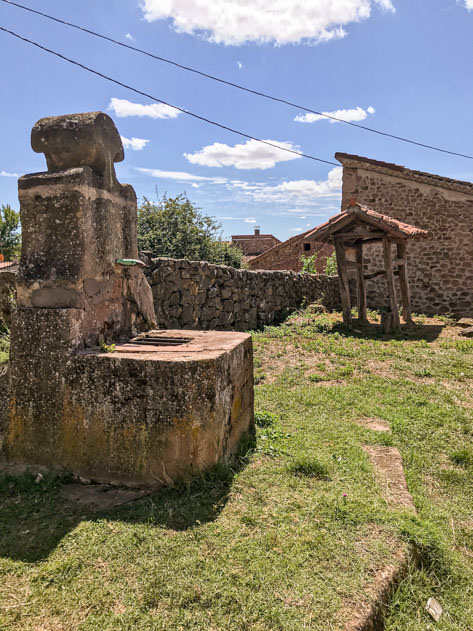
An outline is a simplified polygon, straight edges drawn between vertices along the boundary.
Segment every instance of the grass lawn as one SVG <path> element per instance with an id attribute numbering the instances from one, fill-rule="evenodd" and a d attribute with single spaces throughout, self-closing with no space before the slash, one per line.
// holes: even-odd
<path id="1" fill-rule="evenodd" d="M 120 630 L 259 631 L 341 630 L 359 604 L 369 599 L 374 574 L 410 543 L 416 547 L 420 566 L 412 566 L 393 598 L 386 620 L 386 631 L 473 630 L 473 341 L 459 338 L 458 328 L 441 319 L 416 319 L 422 325 L 411 335 L 383 338 L 378 332 L 346 334 L 340 325 L 340 316 L 314 313 L 309 310 L 294 315 L 285 324 L 254 334 L 257 428 L 256 447 L 241 459 L 238 469 L 213 471 L 191 484 L 170 489 L 118 508 L 100 513 L 70 507 L 60 496 L 60 478 L 46 478 L 37 484 L 30 478 L 0 478 L 0 630 L 5 631 L 116 631 Z M 363 444 L 395 445 L 400 451 L 418 516 L 388 507 L 378 486 Z M 435 624 L 424 610 L 428 597 L 435 596 L 445 609 L 442 618 Z M 387 420 L 393 432 L 375 432 L 363 426 L 363 419 Z"/>

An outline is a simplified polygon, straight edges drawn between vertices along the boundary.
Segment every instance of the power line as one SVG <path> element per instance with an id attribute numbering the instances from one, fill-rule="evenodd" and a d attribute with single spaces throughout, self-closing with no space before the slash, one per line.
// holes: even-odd
<path id="1" fill-rule="evenodd" d="M 115 44 L 124 48 L 129 49 L 154 59 L 218 82 L 273 101 L 278 102 L 303 111 L 335 121 L 344 123 L 357 128 L 400 141 L 432 150 L 473 160 L 473 156 L 452 151 L 416 141 L 400 136 L 379 130 L 334 116 L 328 113 L 320 112 L 285 99 L 256 90 L 244 86 L 179 63 L 169 59 L 152 53 L 81 26 L 61 19 L 10 0 L 0 0 L 2 2 L 15 6 L 24 10 L 78 30 Z"/>
<path id="2" fill-rule="evenodd" d="M 147 93 L 124 83 L 65 56 L 34 41 L 20 35 L 10 30 L 0 26 L 0 30 L 9 34 L 42 50 L 54 55 L 59 58 L 113 83 L 159 103 L 175 109 L 194 118 L 246 138 L 289 153 L 323 163 L 335 166 L 341 166 L 337 163 L 326 160 L 272 143 L 253 136 L 212 120 L 180 107 L 170 104 Z"/>

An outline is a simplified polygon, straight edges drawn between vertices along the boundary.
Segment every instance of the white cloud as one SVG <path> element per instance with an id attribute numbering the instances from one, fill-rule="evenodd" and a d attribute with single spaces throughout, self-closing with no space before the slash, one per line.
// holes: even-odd
<path id="1" fill-rule="evenodd" d="M 140 138 L 132 137 L 131 139 L 121 136 L 122 143 L 125 149 L 130 149 L 135 151 L 139 151 L 143 149 L 149 142 L 149 140 Z"/>
<path id="2" fill-rule="evenodd" d="M 243 67 L 243 66 L 242 62 L 238 61 L 236 62 L 237 64 L 238 69 L 240 69 L 240 71 Z"/>
<path id="3" fill-rule="evenodd" d="M 254 224 L 256 223 L 256 219 L 252 217 L 246 217 L 246 218 L 231 216 L 218 216 L 220 217 L 216 217 L 216 219 L 230 221 L 242 221 L 245 223 Z"/>
<path id="4" fill-rule="evenodd" d="M 288 180 L 276 185 L 269 184 L 265 182 L 249 182 L 244 180 L 230 179 L 222 177 L 206 177 L 187 172 L 135 167 L 137 171 L 146 175 L 157 178 L 191 183 L 191 186 L 198 187 L 208 184 L 219 186 L 232 193 L 231 199 L 235 200 L 235 196 L 240 195 L 243 199 L 259 205 L 264 204 L 272 205 L 270 214 L 293 216 L 297 214 L 304 216 L 326 216 L 330 210 L 332 215 L 338 212 L 337 205 L 341 196 L 342 174 L 342 167 L 334 167 L 328 174 L 326 180 Z M 247 223 L 254 223 L 252 216 Z M 229 219 L 224 216 L 220 219 Z"/>
<path id="5" fill-rule="evenodd" d="M 326 115 L 325 116 L 311 113 L 301 114 L 297 115 L 293 120 L 297 122 L 310 123 L 322 120 L 330 121 L 332 123 L 336 123 L 340 121 L 326 118 L 326 116 L 330 116 L 340 119 L 343 121 L 352 122 L 365 120 L 368 116 L 375 113 L 375 110 L 371 105 L 365 109 L 359 106 L 351 109 L 341 109 L 322 113 Z"/>
<path id="6" fill-rule="evenodd" d="M 473 0 L 464 0 L 466 9 L 469 10 L 473 10 Z"/>
<path id="7" fill-rule="evenodd" d="M 125 38 L 131 41 L 136 41 L 132 34 L 130 33 L 126 33 L 125 36 Z"/>
<path id="8" fill-rule="evenodd" d="M 233 166 L 239 169 L 266 169 L 274 167 L 279 162 L 287 161 L 300 158 L 298 155 L 289 153 L 276 147 L 265 145 L 255 140 L 248 140 L 247 142 L 231 146 L 221 143 L 216 143 L 204 147 L 199 151 L 193 154 L 187 153 L 183 154 L 190 163 L 213 167 Z M 281 142 L 273 140 L 266 141 L 278 145 L 282 147 L 296 151 L 299 149 L 290 142 Z"/>
<path id="9" fill-rule="evenodd" d="M 388 11 L 395 11 L 391 0 L 300 0 L 224 0 L 200 0 L 192 2 L 188 0 L 142 0 L 141 4 L 145 19 L 149 22 L 161 19 L 170 19 L 175 30 L 182 33 L 203 35 L 209 41 L 231 45 L 240 45 L 250 42 L 266 43 L 273 42 L 278 45 L 303 42 L 312 44 L 346 36 L 346 32 L 343 26 L 369 18 L 373 6 L 377 5 Z"/>
<path id="10" fill-rule="evenodd" d="M 144 117 L 149 117 L 155 119 L 161 119 L 176 118 L 180 112 L 176 108 L 163 104 L 156 103 L 146 105 L 132 102 L 125 99 L 120 99 L 112 97 L 110 101 L 108 109 L 114 112 L 117 117 L 129 117 L 133 116 Z"/>
<path id="11" fill-rule="evenodd" d="M 273 186 L 264 184 L 254 186 L 248 190 L 248 187 L 242 185 L 237 181 L 230 181 L 228 185 L 238 188 L 246 189 L 256 202 L 278 202 L 291 204 L 296 203 L 306 204 L 320 198 L 328 198 L 337 197 L 341 194 L 342 176 L 343 171 L 342 167 L 335 167 L 329 172 L 326 180 L 319 181 L 313 180 L 289 180 Z M 289 212 L 297 212 L 292 207 Z M 306 209 L 301 208 L 298 212 Z"/>
<path id="12" fill-rule="evenodd" d="M 169 171 L 157 169 L 144 168 L 136 167 L 136 170 L 146 175 L 161 179 L 170 179 L 178 181 L 201 182 L 205 181 L 220 184 L 224 184 L 227 180 L 224 178 L 220 178 L 199 176 L 191 173 L 178 171 Z"/>
<path id="13" fill-rule="evenodd" d="M 291 228 L 290 227 L 289 232 L 292 232 L 297 233 L 302 231 L 302 228 L 298 227 L 294 227 L 296 228 Z"/>
<path id="14" fill-rule="evenodd" d="M 17 178 L 21 176 L 21 175 L 22 174 L 9 172 L 2 170 L 0 172 L 0 177 L 12 177 Z"/>

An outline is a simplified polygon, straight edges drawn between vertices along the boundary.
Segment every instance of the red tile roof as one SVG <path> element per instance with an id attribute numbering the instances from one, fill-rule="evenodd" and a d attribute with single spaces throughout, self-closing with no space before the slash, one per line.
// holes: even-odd
<path id="1" fill-rule="evenodd" d="M 399 221 L 389 216 L 382 214 L 362 205 L 355 203 L 345 210 L 332 217 L 325 223 L 316 228 L 305 236 L 313 238 L 319 241 L 330 240 L 334 232 L 358 219 L 379 229 L 391 235 L 407 238 L 428 237 L 428 231 L 416 227 Z"/>
<path id="2" fill-rule="evenodd" d="M 0 262 L 0 269 L 4 269 L 17 265 L 17 262 L 13 261 L 2 261 L 4 262 Z"/>

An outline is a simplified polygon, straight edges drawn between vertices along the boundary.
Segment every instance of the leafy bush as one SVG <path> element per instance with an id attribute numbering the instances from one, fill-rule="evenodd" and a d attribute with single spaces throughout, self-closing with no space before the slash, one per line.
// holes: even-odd
<path id="1" fill-rule="evenodd" d="M 314 253 L 313 255 L 309 256 L 301 255 L 300 260 L 302 264 L 302 269 L 300 270 L 304 273 L 317 274 L 318 272 L 316 266 L 316 262 L 318 257 L 318 253 Z"/>
<path id="2" fill-rule="evenodd" d="M 334 276 L 338 274 L 337 262 L 336 257 L 336 253 L 334 252 L 333 251 L 332 255 L 327 258 L 326 263 L 325 269 L 324 271 L 326 275 L 330 276 Z"/>
<path id="3" fill-rule="evenodd" d="M 145 198 L 138 211 L 138 243 L 140 250 L 151 251 L 154 257 L 162 256 L 229 265 L 238 268 L 242 267 L 243 255 L 239 248 L 223 240 L 221 232 L 221 226 L 214 219 L 202 213 L 188 198 L 186 194 L 181 194 L 174 198 L 164 196 L 156 204 Z"/>
<path id="4" fill-rule="evenodd" d="M 264 428 L 274 426 L 278 421 L 278 416 L 268 411 L 262 411 L 260 412 L 256 412 L 254 416 L 255 420 L 255 424 L 259 427 Z"/>

